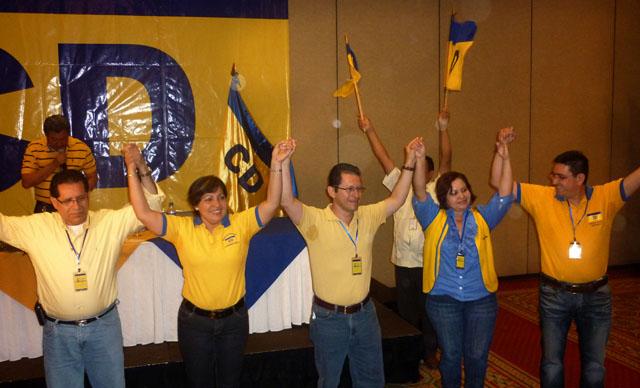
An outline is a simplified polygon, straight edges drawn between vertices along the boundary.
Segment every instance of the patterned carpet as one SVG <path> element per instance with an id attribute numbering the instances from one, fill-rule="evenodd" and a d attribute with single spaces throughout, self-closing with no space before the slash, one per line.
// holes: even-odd
<path id="1" fill-rule="evenodd" d="M 489 358 L 489 364 L 485 387 L 539 387 L 540 337 L 537 306 L 538 296 L 537 279 L 525 278 L 501 280 L 498 298 L 500 307 L 493 341 Z M 613 296 L 613 316 L 612 329 L 607 348 L 607 357 L 605 363 L 607 370 L 606 387 L 637 387 L 640 380 L 640 271 L 636 268 L 610 271 L 610 284 Z M 567 387 L 579 387 L 580 368 L 577 335 L 574 324 L 570 330 L 565 359 L 565 382 Z M 414 384 L 398 385 L 389 385 L 389 387 L 440 387 L 439 372 L 435 370 L 430 370 L 422 365 L 420 371 L 423 380 Z"/>

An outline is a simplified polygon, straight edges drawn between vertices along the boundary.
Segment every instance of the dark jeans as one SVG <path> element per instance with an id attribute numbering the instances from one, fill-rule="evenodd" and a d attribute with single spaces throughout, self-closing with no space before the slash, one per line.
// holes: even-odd
<path id="1" fill-rule="evenodd" d="M 399 315 L 408 322 L 422 332 L 423 338 L 420 354 L 423 358 L 436 354 L 437 349 L 437 341 L 435 331 L 425 311 L 425 295 L 422 288 L 423 278 L 423 267 L 409 268 L 395 265 L 397 304 Z"/>
<path id="2" fill-rule="evenodd" d="M 245 347 L 248 336 L 249 328 L 247 309 L 243 307 L 229 316 L 221 319 L 213 319 L 196 314 L 186 307 L 184 300 L 180 307 L 178 315 L 178 336 L 179 346 L 184 362 L 189 387 L 210 387 L 215 386 L 219 388 L 226 387 L 238 387 L 240 383 Z"/>
<path id="3" fill-rule="evenodd" d="M 570 327 L 571 321 L 575 319 L 578 333 L 581 363 L 581 370 L 580 387 L 603 387 L 605 375 L 604 359 L 605 355 L 605 349 L 611 326 L 611 295 L 609 285 L 604 285 L 594 292 L 588 293 L 574 293 L 554 288 L 546 284 L 541 284 L 539 296 L 540 310 L 540 321 L 542 334 L 541 387 L 564 387 L 564 376 L 563 363 L 565 351 L 567 334 Z"/>
<path id="4" fill-rule="evenodd" d="M 442 378 L 442 387 L 461 387 L 461 364 L 464 359 L 465 381 L 464 388 L 483 387 L 487 366 L 488 354 L 494 331 L 497 313 L 497 300 L 494 293 L 486 297 L 477 300 L 464 302 L 458 301 L 448 296 L 439 296 L 427 295 L 426 302 L 426 310 L 436 331 L 439 345 L 442 351 L 442 355 L 439 366 Z"/>

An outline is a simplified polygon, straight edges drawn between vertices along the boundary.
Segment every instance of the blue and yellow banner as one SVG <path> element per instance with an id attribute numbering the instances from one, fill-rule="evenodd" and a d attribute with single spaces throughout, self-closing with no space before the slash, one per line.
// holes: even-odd
<path id="1" fill-rule="evenodd" d="M 448 52 L 447 67 L 445 70 L 445 75 L 446 79 L 445 86 L 448 90 L 460 91 L 461 89 L 463 64 L 466 53 L 473 43 L 473 39 L 477 29 L 476 23 L 472 21 L 459 22 L 455 22 L 454 15 L 451 19 Z"/>
<path id="2" fill-rule="evenodd" d="M 225 138 L 229 125 L 229 70 L 234 62 L 241 67 L 244 79 L 242 98 L 265 137 L 272 144 L 287 137 L 290 131 L 288 83 L 289 63 L 287 0 L 221 1 L 204 2 L 157 0 L 95 2 L 18 0 L 0 2 L 0 173 L 0 212 L 7 215 L 30 214 L 33 208 L 33 193 L 21 186 L 19 179 L 21 156 L 27 143 L 42 136 L 42 122 L 50 114 L 64 114 L 71 122 L 73 136 L 84 141 L 93 151 L 98 167 L 98 188 L 91 193 L 91 208 L 117 208 L 127 202 L 125 170 L 120 150 L 124 143 L 133 142 L 140 146 L 156 180 L 179 210 L 188 210 L 186 191 L 191 182 L 201 175 L 219 174 L 222 169 L 220 155 L 225 152 Z M 244 190 L 241 172 L 228 171 L 228 183 Z M 266 189 L 266 181 L 251 180 L 250 189 L 259 192 Z M 262 161 L 250 161 L 243 172 L 250 168 Z"/>

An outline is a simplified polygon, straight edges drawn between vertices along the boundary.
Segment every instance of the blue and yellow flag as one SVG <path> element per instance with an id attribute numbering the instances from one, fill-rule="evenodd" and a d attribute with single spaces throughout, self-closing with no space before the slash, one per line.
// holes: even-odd
<path id="1" fill-rule="evenodd" d="M 219 159 L 217 176 L 225 183 L 228 191 L 228 207 L 233 212 L 241 211 L 257 205 L 266 198 L 273 145 L 267 139 L 257 125 L 240 95 L 240 91 L 244 86 L 245 82 L 243 77 L 235 71 L 235 65 L 229 90 L 226 131 Z M 291 164 L 292 185 L 295 197 L 297 192 L 293 168 Z"/>
<path id="2" fill-rule="evenodd" d="M 333 97 L 339 97 L 346 98 L 354 92 L 356 83 L 360 81 L 361 75 L 359 71 L 358 63 L 354 52 L 348 43 L 346 45 L 347 59 L 351 78 L 344 83 L 341 87 L 334 92 Z"/>
<path id="3" fill-rule="evenodd" d="M 457 91 L 461 90 L 462 76 L 462 71 L 464 62 L 464 58 L 466 53 L 473 43 L 473 39 L 477 29 L 476 23 L 472 21 L 467 21 L 460 23 L 456 22 L 453 15 L 451 18 L 448 53 L 447 66 L 445 70 L 445 89 Z"/>

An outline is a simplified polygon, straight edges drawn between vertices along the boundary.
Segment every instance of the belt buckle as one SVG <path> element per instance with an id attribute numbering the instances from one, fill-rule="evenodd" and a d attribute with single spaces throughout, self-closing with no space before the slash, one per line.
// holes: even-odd
<path id="1" fill-rule="evenodd" d="M 88 320 L 87 319 L 84 319 L 76 321 L 76 325 L 82 327 L 86 326 L 88 324 Z"/>

